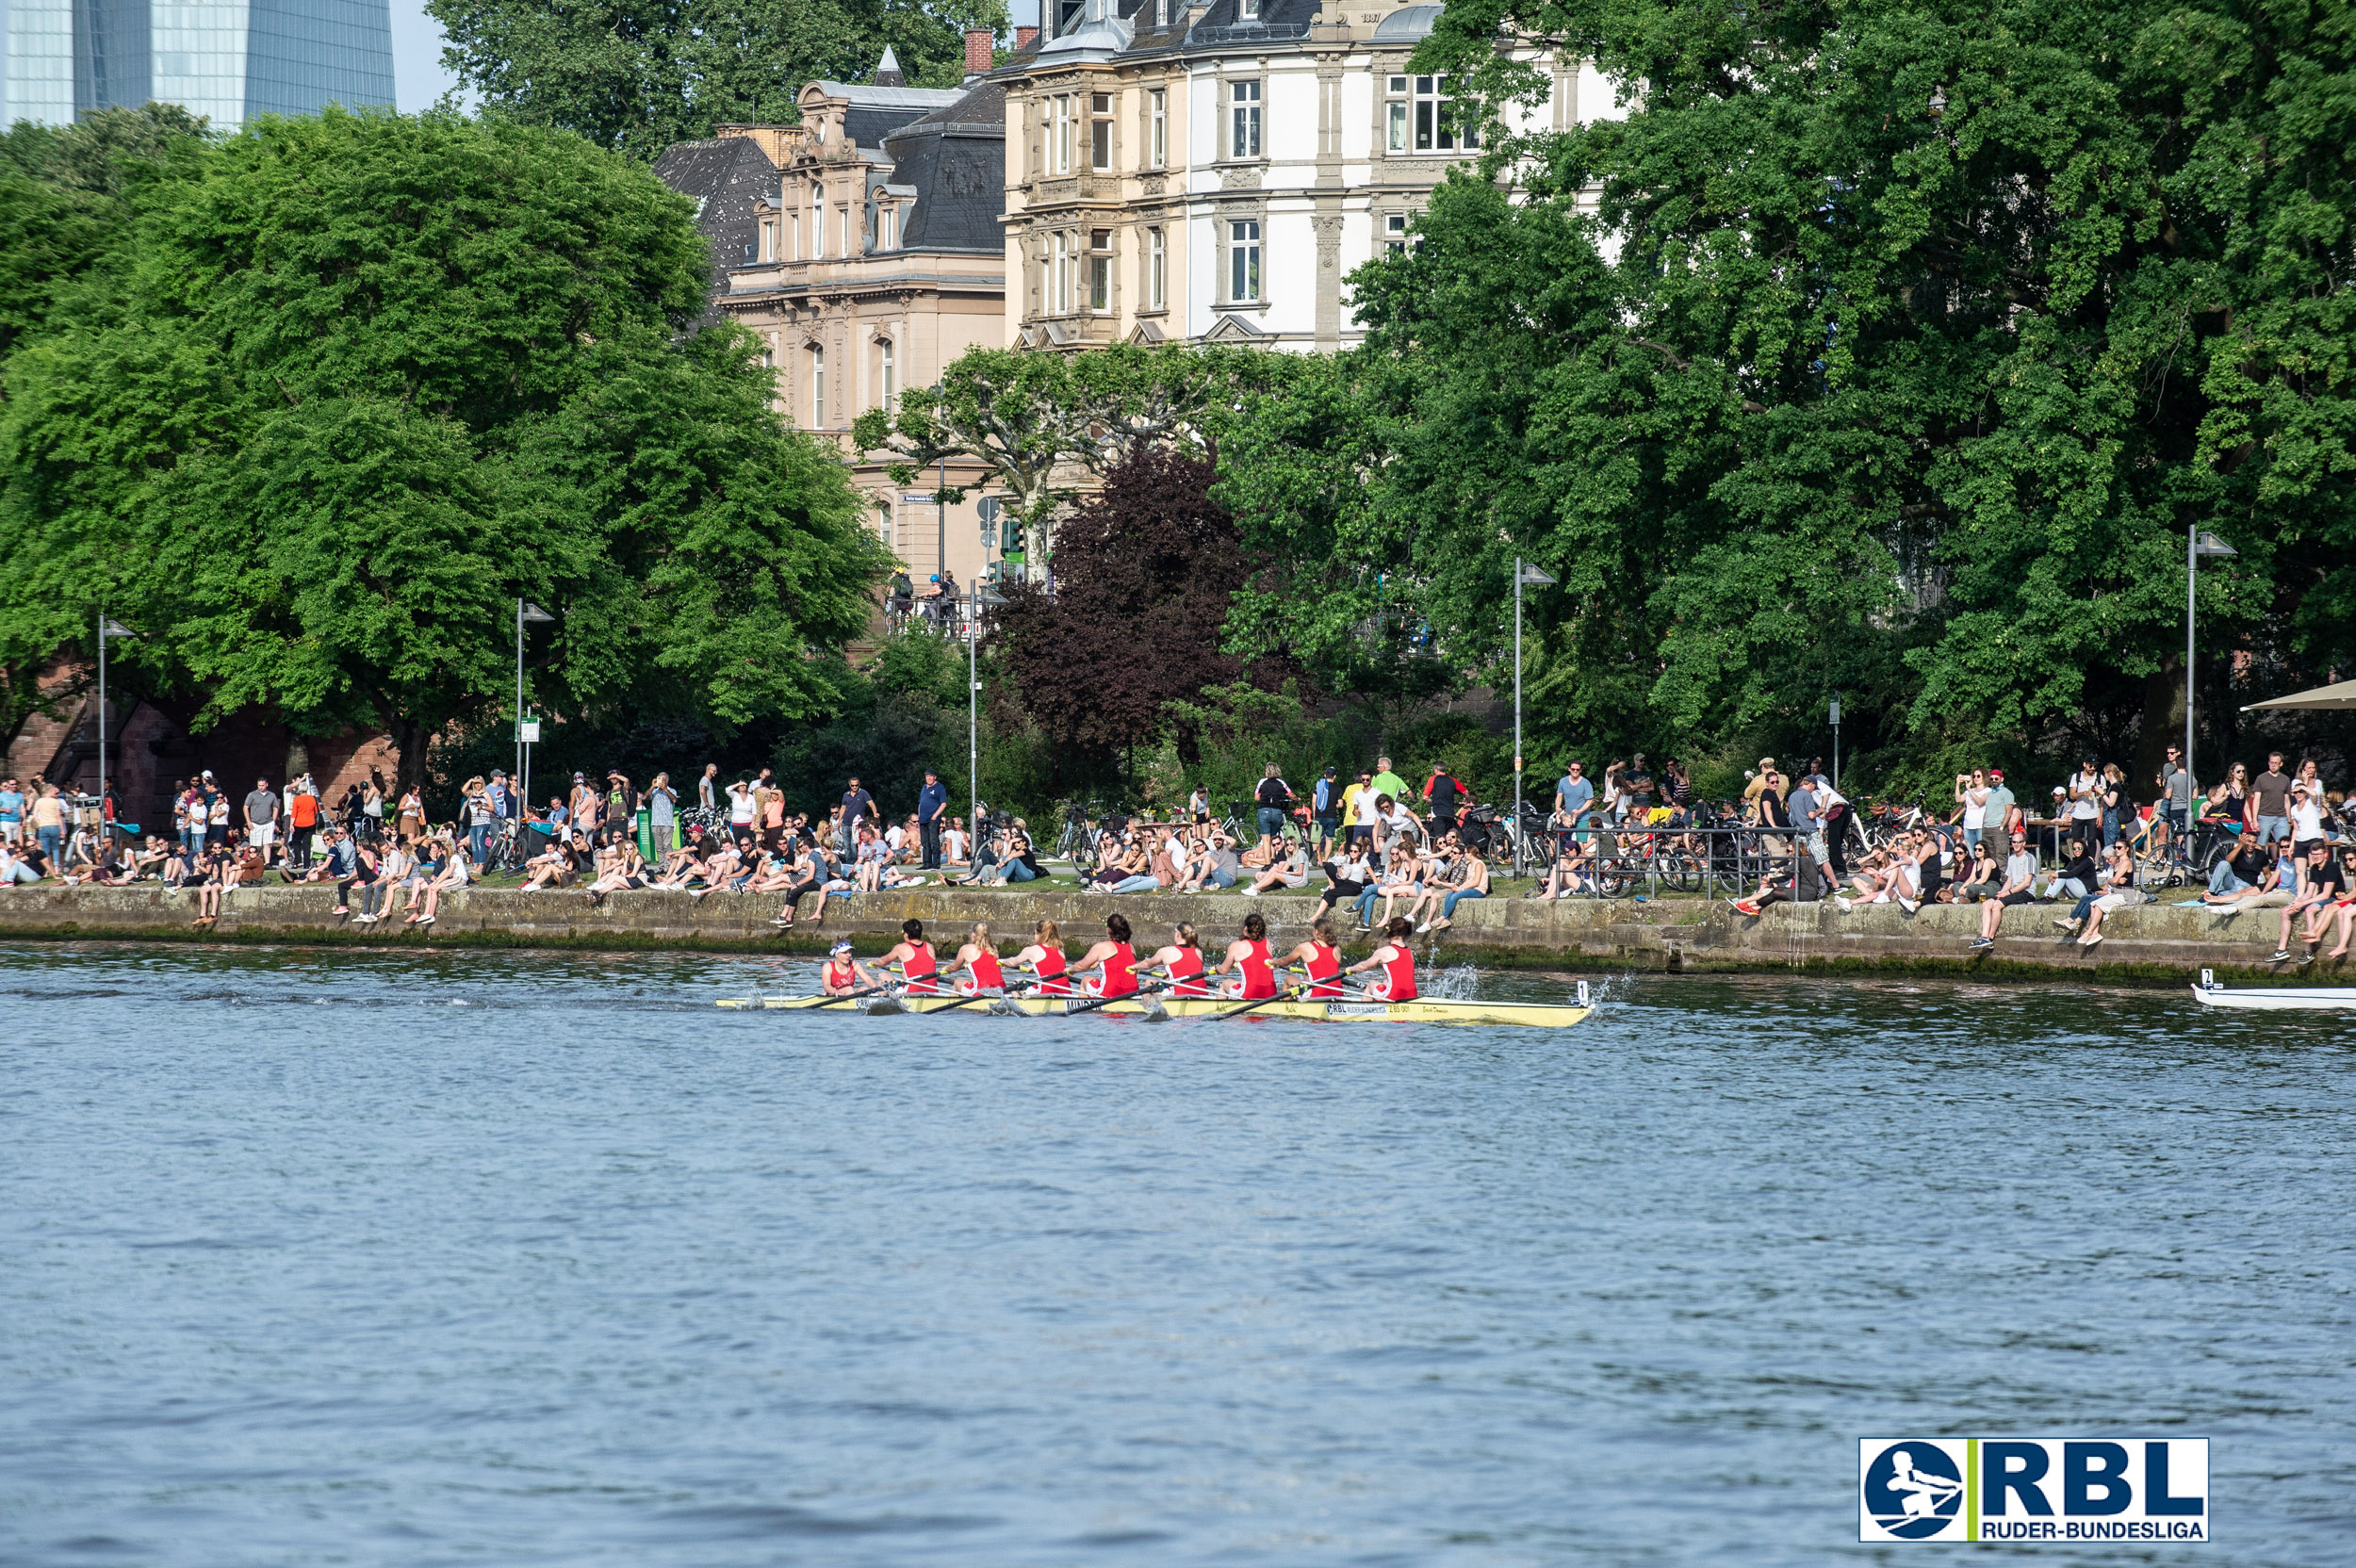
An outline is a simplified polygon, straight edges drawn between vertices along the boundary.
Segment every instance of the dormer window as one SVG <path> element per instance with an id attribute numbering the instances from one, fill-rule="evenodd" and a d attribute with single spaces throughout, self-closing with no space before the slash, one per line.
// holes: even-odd
<path id="1" fill-rule="evenodd" d="M 1255 22 L 1260 20 L 1262 13 L 1260 0 L 1238 0 L 1237 17 L 1241 22 Z"/>
<path id="2" fill-rule="evenodd" d="M 886 206 L 878 209 L 876 223 L 876 248 L 880 251 L 890 251 L 896 248 L 897 215 L 894 207 Z"/>

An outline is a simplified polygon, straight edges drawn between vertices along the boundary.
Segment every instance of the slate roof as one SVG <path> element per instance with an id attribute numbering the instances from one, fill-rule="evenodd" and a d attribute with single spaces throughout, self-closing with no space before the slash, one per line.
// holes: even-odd
<path id="1" fill-rule="evenodd" d="M 1005 206 L 1005 111 L 1003 85 L 986 77 L 963 91 L 947 94 L 953 101 L 893 132 L 882 145 L 893 161 L 890 183 L 912 188 L 917 195 L 900 241 L 901 249 L 1002 253 L 1006 243 L 999 220 Z"/>
<path id="2" fill-rule="evenodd" d="M 708 240 L 712 292 L 715 298 L 728 292 L 727 270 L 752 256 L 758 240 L 756 203 L 777 192 L 780 173 L 756 142 L 747 138 L 726 138 L 673 144 L 655 161 L 654 173 L 673 189 L 698 201 L 697 225 Z"/>

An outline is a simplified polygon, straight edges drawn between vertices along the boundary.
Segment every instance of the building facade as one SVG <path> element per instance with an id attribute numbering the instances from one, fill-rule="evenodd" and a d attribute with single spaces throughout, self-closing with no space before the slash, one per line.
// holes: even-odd
<path id="1" fill-rule="evenodd" d="M 159 101 L 180 104 L 219 129 L 235 130 L 258 114 L 314 114 L 332 101 L 352 107 L 392 105 L 394 97 L 388 0 L 199 0 L 186 4 L 157 4 L 151 0 L 8 0 L 6 118 L 62 125 L 91 110 Z"/>
<path id="2" fill-rule="evenodd" d="M 1455 122 L 1446 77 L 1412 73 L 1408 59 L 1443 7 L 1341 0 L 1047 0 L 1048 31 L 999 74 L 1006 106 L 1006 329 L 1010 342 L 1046 349 L 1116 341 L 1234 340 L 1277 347 L 1334 349 L 1357 340 L 1344 279 L 1361 262 L 1411 242 L 1411 221 L 1453 166 L 1480 155 L 1479 137 Z M 1530 50 L 1523 57 L 1551 70 L 1555 90 L 1542 117 L 1558 128 L 1617 112 L 1606 83 L 1579 61 Z"/>
<path id="3" fill-rule="evenodd" d="M 895 486 L 880 462 L 861 462 L 849 446 L 849 424 L 864 410 L 892 404 L 905 386 L 931 384 L 968 348 L 1004 345 L 1004 104 L 999 85 L 989 77 L 990 35 L 969 36 L 969 80 L 958 90 L 908 89 L 888 50 L 870 85 L 812 81 L 797 96 L 802 123 L 793 126 L 723 126 L 714 140 L 667 150 L 656 172 L 703 204 L 701 222 L 715 257 L 714 308 L 755 335 L 777 376 L 777 405 L 794 425 L 840 442 L 871 505 L 878 535 L 908 570 L 921 598 L 944 571 L 969 586 L 996 561 L 998 536 L 978 519 L 982 469 L 954 462 L 912 486 Z M 961 504 L 943 508 L 934 498 L 943 486 L 970 491 Z"/>

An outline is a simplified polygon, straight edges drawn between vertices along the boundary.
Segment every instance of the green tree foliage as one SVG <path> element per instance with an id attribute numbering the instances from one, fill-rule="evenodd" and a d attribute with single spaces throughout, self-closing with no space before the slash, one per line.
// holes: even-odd
<path id="1" fill-rule="evenodd" d="M 400 743 L 404 778 L 419 776 L 430 738 L 499 716 L 513 701 L 514 600 L 528 596 L 562 617 L 534 642 L 534 694 L 577 716 L 624 705 L 676 710 L 723 731 L 756 719 L 804 717 L 835 700 L 823 651 L 863 629 L 879 561 L 841 464 L 777 419 L 748 339 L 728 328 L 690 335 L 703 303 L 703 259 L 688 206 L 643 169 L 569 136 L 502 122 L 331 111 L 315 121 L 270 121 L 205 155 L 192 176 L 155 184 L 137 224 L 124 281 L 119 306 L 30 337 L 8 363 L 0 452 L 0 526 L 26 546 L 0 587 L 0 625 L 54 600 L 83 619 L 101 603 L 148 634 L 123 654 L 148 679 L 202 694 L 201 724 L 255 707 L 303 734 L 384 726 Z"/>
<path id="2" fill-rule="evenodd" d="M 1367 540 L 1456 659 L 1503 646 L 1512 557 L 1533 556 L 1562 580 L 1535 597 L 1537 723 L 1565 739 L 1683 741 L 1817 724 L 1827 687 L 1846 688 L 1852 725 L 1920 760 L 1952 740 L 2010 733 L 2047 743 L 2161 743 L 2181 674 L 2185 528 L 2213 527 L 2244 555 L 2201 576 L 2202 646 L 2249 649 L 2278 690 L 2356 662 L 2356 463 L 2351 430 L 2356 13 L 2332 4 L 1912 5 L 1759 7 L 1724 0 L 1457 0 L 1418 59 L 1500 102 L 1540 99 L 1546 84 L 1492 48 L 1501 28 L 1555 40 L 1622 85 L 1627 118 L 1491 142 L 1489 176 L 1513 172 L 1521 195 L 1464 176 L 1436 192 L 1414 248 L 1358 275 L 1370 345 L 1327 384 L 1263 418 L 1328 441 L 1252 482 L 1281 504 L 1233 498 L 1301 583 L 1331 587 Z M 1301 593 L 1258 603 L 1261 634 L 1329 639 L 1355 607 Z"/>
<path id="3" fill-rule="evenodd" d="M 794 93 L 811 78 L 864 81 L 889 45 L 911 86 L 953 88 L 964 74 L 963 31 L 971 26 L 1003 30 L 1008 18 L 1002 0 L 431 0 L 428 8 L 447 33 L 444 63 L 488 108 L 530 123 L 572 130 L 605 147 L 650 160 L 673 142 L 706 138 L 716 123 L 797 123 Z"/>
<path id="4" fill-rule="evenodd" d="M 1032 565 L 1043 565 L 1050 554 L 1054 519 L 1076 498 L 1075 480 L 1083 473 L 1101 478 L 1146 447 L 1176 443 L 1209 450 L 1233 420 L 1244 394 L 1284 384 L 1300 368 L 1291 356 L 1236 349 L 1119 344 L 1071 354 L 972 349 L 950 365 L 935 385 L 904 391 L 892 410 L 869 409 L 853 423 L 854 438 L 863 454 L 884 453 L 896 484 L 915 484 L 942 458 L 978 461 L 1006 492 L 1023 525 Z"/>

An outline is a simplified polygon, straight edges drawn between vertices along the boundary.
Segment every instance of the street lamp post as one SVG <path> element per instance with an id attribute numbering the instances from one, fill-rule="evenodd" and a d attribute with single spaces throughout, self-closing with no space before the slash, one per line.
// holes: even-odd
<path id="1" fill-rule="evenodd" d="M 112 637 L 137 637 L 138 633 L 110 619 L 101 611 L 98 615 L 98 682 L 97 734 L 99 775 L 98 789 L 101 843 L 111 836 L 111 828 L 106 818 L 106 806 L 107 786 L 106 743 L 106 643 Z"/>
<path id="2" fill-rule="evenodd" d="M 2184 767 L 2186 776 L 2186 831 L 2177 836 L 2176 856 L 2181 862 L 2184 858 L 2193 813 L 2193 793 L 2197 789 L 2197 776 L 2194 770 L 2195 687 L 2195 616 L 2197 568 L 2199 558 L 2232 558 L 2239 553 L 2215 534 L 2188 524 L 2185 698 L 2186 702 Z"/>
<path id="3" fill-rule="evenodd" d="M 969 657 L 969 834 L 975 841 L 968 855 L 978 851 L 982 825 L 979 820 L 978 772 L 978 678 L 976 634 L 979 616 L 984 607 L 1000 605 L 1006 602 L 1003 595 L 983 583 L 978 575 L 973 584 L 967 626 Z"/>
<path id="4" fill-rule="evenodd" d="M 515 819 L 519 835 L 529 803 L 524 707 L 524 638 L 526 623 L 551 623 L 556 618 L 520 596 L 516 602 L 515 766 L 513 782 L 516 792 Z"/>
<path id="5" fill-rule="evenodd" d="M 1832 782 L 1834 789 L 1838 791 L 1840 769 L 1839 732 L 1841 720 L 1841 712 L 1840 697 L 1837 693 L 1830 697 L 1828 714 L 1832 736 Z"/>
<path id="6" fill-rule="evenodd" d="M 1557 580 L 1538 567 L 1516 558 L 1514 565 L 1513 599 L 1514 614 L 1514 691 L 1513 707 L 1514 744 L 1513 748 L 1514 797 L 1513 821 L 1513 874 L 1517 877 L 1521 874 L 1523 857 L 1522 817 L 1524 772 L 1522 710 L 1523 693 L 1522 616 L 1524 585 L 1542 586 L 1554 584 Z"/>

